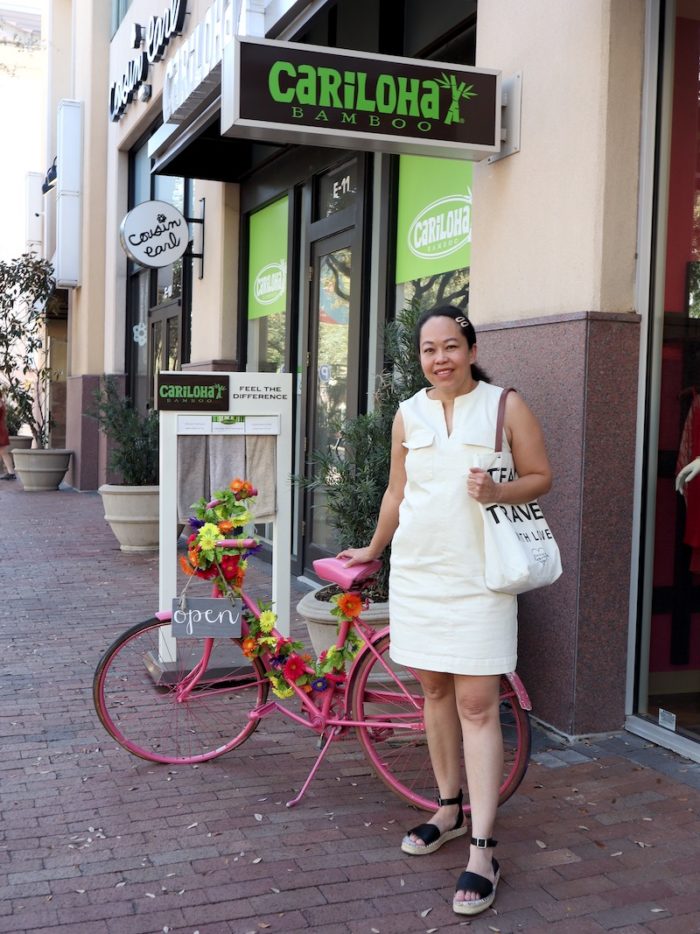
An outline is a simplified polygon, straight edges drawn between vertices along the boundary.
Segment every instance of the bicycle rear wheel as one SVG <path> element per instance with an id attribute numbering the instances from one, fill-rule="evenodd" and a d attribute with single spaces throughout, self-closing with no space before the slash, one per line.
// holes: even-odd
<path id="1" fill-rule="evenodd" d="M 98 664 L 93 681 L 93 699 L 100 721 L 113 738 L 131 753 L 147 760 L 172 764 L 191 764 L 215 758 L 238 746 L 256 729 L 259 719 L 249 717 L 251 709 L 266 701 L 269 685 L 263 665 L 257 658 L 247 659 L 240 653 L 240 639 L 217 639 L 206 673 L 195 689 L 184 698 L 178 698 L 178 688 L 201 656 L 202 643 L 194 640 L 175 640 L 170 637 L 170 624 L 153 618 L 130 628 L 109 647 Z"/>
<path id="2" fill-rule="evenodd" d="M 422 716 L 423 697 L 418 678 L 412 670 L 392 662 L 389 657 L 389 636 L 385 635 L 373 644 L 379 657 L 366 649 L 357 665 L 349 689 L 351 693 L 350 706 L 354 720 L 368 722 L 356 728 L 359 740 L 378 777 L 397 794 L 411 804 L 426 810 L 435 811 L 438 792 L 431 765 Z M 512 795 L 524 777 L 530 757 L 531 730 L 528 714 L 521 706 L 506 677 L 502 677 L 500 691 L 500 711 L 504 745 L 504 773 L 499 794 L 499 805 Z M 469 814 L 470 806 L 466 798 L 463 811 Z"/>

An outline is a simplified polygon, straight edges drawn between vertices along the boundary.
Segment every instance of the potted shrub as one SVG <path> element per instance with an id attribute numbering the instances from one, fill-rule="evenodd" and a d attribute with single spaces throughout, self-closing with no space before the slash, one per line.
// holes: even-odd
<path id="1" fill-rule="evenodd" d="M 422 309 L 417 302 L 405 308 L 387 326 L 385 334 L 385 367 L 380 377 L 373 410 L 341 422 L 335 426 L 336 442 L 327 448 L 313 451 L 309 458 L 314 474 L 313 480 L 295 476 L 295 482 L 311 490 L 322 490 L 325 495 L 325 507 L 328 520 L 337 533 L 340 549 L 368 544 L 374 531 L 383 495 L 388 481 L 390 463 L 392 425 L 399 403 L 427 385 L 413 347 L 415 325 Z M 306 621 L 310 637 L 317 654 L 335 641 L 337 619 L 329 613 L 333 606 L 329 601 L 339 591 L 335 585 L 327 585 L 305 594 L 296 609 Z M 382 555 L 382 567 L 373 584 L 362 591 L 362 596 L 371 600 L 370 607 L 362 617 L 378 626 L 386 626 L 388 619 L 388 581 L 390 548 Z"/>
<path id="2" fill-rule="evenodd" d="M 28 253 L 9 261 L 0 261 L 0 373 L 20 425 L 25 424 L 31 429 L 35 448 L 28 450 L 13 449 L 16 470 L 26 491 L 57 490 L 68 468 L 72 452 L 64 449 L 50 449 L 50 438 L 52 422 L 49 406 L 51 379 L 57 375 L 49 368 L 44 340 L 46 316 L 51 314 L 52 296 L 55 284 L 52 265 L 48 261 Z"/>
<path id="3" fill-rule="evenodd" d="M 102 485 L 98 491 L 102 497 L 105 516 L 123 551 L 146 551 L 157 550 L 159 546 L 159 431 L 157 411 L 150 411 L 143 415 L 137 411 L 129 399 L 122 396 L 113 378 L 107 378 L 103 386 L 95 395 L 97 405 L 95 416 L 111 445 L 109 465 L 121 478 L 120 483 Z"/>
<path id="4" fill-rule="evenodd" d="M 27 449 L 31 447 L 33 442 L 33 437 L 29 434 L 20 434 L 27 423 L 26 417 L 21 414 L 21 409 L 17 405 L 15 400 L 8 399 L 6 410 L 6 419 L 10 441 L 10 446 L 11 452 L 16 449 Z"/>

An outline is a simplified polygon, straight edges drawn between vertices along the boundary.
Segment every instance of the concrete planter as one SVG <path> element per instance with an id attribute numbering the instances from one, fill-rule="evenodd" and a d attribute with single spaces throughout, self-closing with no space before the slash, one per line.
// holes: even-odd
<path id="1" fill-rule="evenodd" d="M 25 491 L 53 491 L 58 489 L 69 467 L 72 451 L 63 449 L 23 449 L 14 448 L 12 455 L 14 460 L 16 472 L 22 483 Z"/>
<path id="2" fill-rule="evenodd" d="M 26 450 L 32 448 L 33 439 L 31 436 L 23 435 L 10 435 L 9 441 L 11 452 L 15 450 Z"/>
<path id="3" fill-rule="evenodd" d="M 105 484 L 98 491 L 102 497 L 105 517 L 120 545 L 120 549 L 126 552 L 156 551 L 159 547 L 159 486 L 132 486 Z"/>
<path id="4" fill-rule="evenodd" d="M 329 648 L 336 642 L 338 621 L 330 612 L 332 606 L 329 602 L 320 600 L 315 597 L 317 589 L 306 594 L 297 605 L 297 612 L 305 619 L 310 638 L 316 655 Z M 370 603 L 369 608 L 362 613 L 362 619 L 378 630 L 385 628 L 389 623 L 389 607 L 388 602 Z"/>

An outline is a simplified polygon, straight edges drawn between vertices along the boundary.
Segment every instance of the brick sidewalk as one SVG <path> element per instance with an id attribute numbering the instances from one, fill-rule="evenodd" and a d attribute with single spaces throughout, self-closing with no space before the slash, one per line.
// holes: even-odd
<path id="1" fill-rule="evenodd" d="M 69 492 L 25 494 L 19 482 L 0 489 L 3 604 L 0 613 L 3 754 L 0 760 L 0 932 L 87 932 L 91 934 L 126 934 L 317 931 L 325 934 L 447 931 L 468 927 L 475 932 L 650 932 L 688 934 L 700 931 L 700 767 L 626 734 L 566 747 L 537 732 L 535 757 L 519 793 L 501 809 L 497 832 L 503 876 L 494 910 L 468 923 L 452 913 L 450 902 L 467 847 L 460 839 L 424 860 L 402 856 L 398 846 L 403 830 L 421 818 L 392 795 L 370 773 L 355 741 L 339 744 L 300 805 L 289 811 L 283 804 L 308 772 L 316 751 L 312 736 L 286 722 L 268 719 L 241 749 L 201 767 L 173 768 L 135 760 L 106 737 L 92 709 L 92 669 L 107 644 L 128 625 L 151 614 L 157 600 L 157 558 L 122 555 L 104 521 L 99 496 Z"/>

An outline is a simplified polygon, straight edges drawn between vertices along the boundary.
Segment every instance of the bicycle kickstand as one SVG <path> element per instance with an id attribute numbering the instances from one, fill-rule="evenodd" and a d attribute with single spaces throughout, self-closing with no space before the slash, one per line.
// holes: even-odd
<path id="1" fill-rule="evenodd" d="M 341 727 L 334 727 L 328 736 L 327 740 L 321 749 L 300 791 L 297 796 L 286 803 L 286 807 L 290 808 L 296 805 L 300 801 L 314 777 L 321 763 L 332 744 L 341 732 Z"/>

